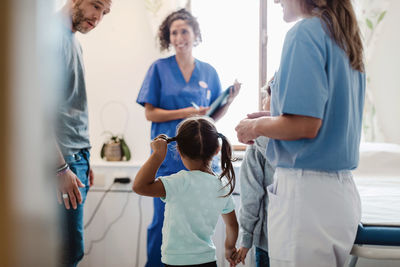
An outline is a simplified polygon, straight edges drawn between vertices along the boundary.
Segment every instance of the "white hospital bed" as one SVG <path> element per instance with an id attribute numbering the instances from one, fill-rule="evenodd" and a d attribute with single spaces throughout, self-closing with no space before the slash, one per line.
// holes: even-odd
<path id="1" fill-rule="evenodd" d="M 356 266 L 358 257 L 373 259 L 384 259 L 399 260 L 400 265 L 400 146 L 392 144 L 372 143 L 363 143 L 360 149 L 360 164 L 358 169 L 354 173 L 355 181 L 361 196 L 362 206 L 362 225 L 359 227 L 356 240 L 351 253 L 353 256 L 349 264 L 352 267 Z"/>

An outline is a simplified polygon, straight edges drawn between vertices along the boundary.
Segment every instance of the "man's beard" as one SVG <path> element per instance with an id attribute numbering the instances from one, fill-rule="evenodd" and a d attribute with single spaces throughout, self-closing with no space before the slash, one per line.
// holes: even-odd
<path id="1" fill-rule="evenodd" d="M 82 10 L 81 8 L 80 10 L 80 4 L 83 2 L 81 1 L 73 8 L 72 23 L 72 28 L 82 33 L 86 33 L 90 30 L 82 26 L 82 23 L 86 21 L 88 19 L 86 19 Z"/>

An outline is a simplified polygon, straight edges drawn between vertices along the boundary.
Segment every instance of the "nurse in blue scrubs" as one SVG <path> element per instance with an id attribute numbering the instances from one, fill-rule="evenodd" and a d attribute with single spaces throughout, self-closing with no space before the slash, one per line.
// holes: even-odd
<path id="1" fill-rule="evenodd" d="M 152 122 L 151 135 L 152 139 L 160 134 L 164 134 L 175 137 L 176 127 L 181 120 L 194 115 L 204 115 L 207 111 L 209 106 L 221 93 L 221 85 L 217 72 L 212 66 L 193 57 L 192 48 L 201 42 L 201 35 L 197 20 L 184 8 L 172 13 L 164 20 L 159 29 L 159 38 L 161 50 L 167 50 L 172 46 L 175 50 L 175 55 L 155 61 L 148 70 L 136 102 L 145 107 L 145 117 Z M 164 266 L 161 262 L 161 244 L 162 238 L 161 233 L 164 217 L 164 203 L 158 198 L 154 198 L 154 213 L 153 220 L 148 228 L 147 241 L 147 254 L 148 260 L 145 266 L 150 267 Z M 166 158 L 158 171 L 157 176 L 168 176 L 185 168 L 173 144 L 167 153 Z M 230 93 L 227 103 L 216 112 L 213 117 L 216 121 L 223 116 L 238 93 L 241 85 L 235 82 L 234 88 Z"/>
<path id="2" fill-rule="evenodd" d="M 277 168 L 274 175 L 274 184 L 267 187 L 268 197 L 268 250 L 271 266 L 275 267 L 344 266 L 353 245 L 361 215 L 360 198 L 351 171 L 357 167 L 358 163 L 365 90 L 365 78 L 363 58 L 363 48 L 360 33 L 351 0 L 274 0 L 282 5 L 284 20 L 290 22 L 300 19 L 287 33 L 282 50 L 280 66 L 271 85 L 271 116 L 242 120 L 236 128 L 239 141 L 250 144 L 259 136 L 266 136 L 270 138 L 266 148 L 267 159 Z"/>

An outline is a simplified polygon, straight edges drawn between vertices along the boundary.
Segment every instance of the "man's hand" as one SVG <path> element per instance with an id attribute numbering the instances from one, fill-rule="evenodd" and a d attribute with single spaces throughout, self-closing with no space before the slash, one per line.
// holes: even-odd
<path id="1" fill-rule="evenodd" d="M 72 171 L 68 169 L 67 171 L 59 176 L 59 188 L 57 193 L 57 197 L 59 204 L 64 203 L 66 209 L 69 210 L 71 204 L 73 209 L 77 209 L 77 203 L 82 204 L 82 197 L 78 187 L 86 187 Z"/>
<path id="2" fill-rule="evenodd" d="M 89 173 L 89 185 L 90 187 L 93 186 L 94 182 L 94 176 L 92 168 L 90 168 Z"/>

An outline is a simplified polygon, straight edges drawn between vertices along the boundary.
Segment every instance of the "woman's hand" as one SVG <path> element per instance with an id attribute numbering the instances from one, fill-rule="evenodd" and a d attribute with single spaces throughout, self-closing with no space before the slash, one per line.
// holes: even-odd
<path id="1" fill-rule="evenodd" d="M 236 132 L 237 130 L 237 135 L 238 139 L 241 143 L 248 144 L 253 144 L 255 139 L 259 136 L 256 134 L 254 129 L 257 119 L 244 119 L 240 121 L 240 122 L 235 128 Z"/>
<path id="2" fill-rule="evenodd" d="M 249 114 L 247 114 L 247 118 L 249 119 L 253 119 L 266 116 L 270 116 L 270 111 L 263 110 L 263 111 L 254 112 Z"/>
<path id="3" fill-rule="evenodd" d="M 236 80 L 235 79 L 233 86 L 234 87 L 230 89 L 229 96 L 227 100 L 228 105 L 230 105 L 239 93 L 240 92 L 241 84 L 242 83 L 240 83 Z"/>
<path id="4" fill-rule="evenodd" d="M 158 136 L 151 142 L 151 149 L 153 150 L 153 154 L 158 156 L 162 159 L 164 159 L 166 155 L 167 151 L 167 136 L 164 134 L 162 134 Z"/>
<path id="5" fill-rule="evenodd" d="M 249 250 L 249 248 L 242 247 L 241 246 L 237 252 L 236 258 L 236 262 L 235 263 L 237 264 L 241 262 L 244 266 L 245 262 L 245 259 L 247 254 Z"/>
<path id="6" fill-rule="evenodd" d="M 201 115 L 205 115 L 209 109 L 209 107 L 205 107 L 201 106 L 197 108 L 193 107 L 188 107 L 181 110 L 184 112 L 184 116 L 182 117 L 187 118 L 192 116 Z"/>

